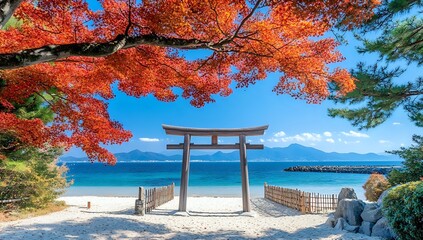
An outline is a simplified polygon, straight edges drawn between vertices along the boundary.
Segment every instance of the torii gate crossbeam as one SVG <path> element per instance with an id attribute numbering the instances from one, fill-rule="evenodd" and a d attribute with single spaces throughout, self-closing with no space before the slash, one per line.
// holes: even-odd
<path id="1" fill-rule="evenodd" d="M 265 147 L 261 144 L 250 144 L 246 142 L 246 136 L 256 136 L 263 135 L 265 130 L 268 128 L 268 125 L 258 127 L 246 128 L 223 129 L 189 128 L 165 125 L 162 125 L 163 129 L 165 130 L 166 134 L 184 136 L 184 143 L 178 144 L 168 144 L 166 149 L 183 149 L 183 154 L 179 202 L 179 211 L 186 211 L 187 201 L 187 194 L 189 174 L 190 158 L 190 149 L 238 149 L 240 152 L 240 160 L 242 180 L 242 188 L 243 210 L 245 212 L 250 212 L 250 205 L 248 169 L 246 150 L 249 149 L 262 149 Z M 191 143 L 191 136 L 204 136 L 202 137 L 211 136 L 211 144 L 195 144 Z M 218 136 L 225 137 L 239 137 L 239 143 L 231 144 L 218 144 Z"/>

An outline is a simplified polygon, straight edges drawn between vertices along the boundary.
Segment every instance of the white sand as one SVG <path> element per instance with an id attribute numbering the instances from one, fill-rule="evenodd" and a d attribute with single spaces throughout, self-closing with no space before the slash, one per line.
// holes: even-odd
<path id="1" fill-rule="evenodd" d="M 345 231 L 338 231 L 325 225 L 326 215 L 301 215 L 295 211 L 263 199 L 252 199 L 253 212 L 249 214 L 242 213 L 242 198 L 193 197 L 188 199 L 189 214 L 181 214 L 176 211 L 178 204 L 177 198 L 144 216 L 133 215 L 135 198 L 101 197 L 83 196 L 85 197 L 62 197 L 70 207 L 62 211 L 43 216 L 11 222 L 0 223 L 0 239 L 111 239 L 240 239 L 249 238 L 272 239 L 380 239 L 369 237 L 365 235 L 349 233 Z M 91 209 L 86 209 L 87 201 L 91 201 Z"/>

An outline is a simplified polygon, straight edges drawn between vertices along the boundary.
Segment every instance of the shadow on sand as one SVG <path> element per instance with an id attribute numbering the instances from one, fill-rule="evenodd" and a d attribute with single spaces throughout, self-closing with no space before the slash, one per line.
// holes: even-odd
<path id="1" fill-rule="evenodd" d="M 115 216 L 117 217 L 95 217 L 83 222 L 78 222 L 78 219 L 59 222 L 58 223 L 40 224 L 35 223 L 30 225 L 13 225 L 2 229 L 0 235 L 0 239 L 54 239 L 60 240 L 65 239 L 124 239 L 141 237 L 146 239 L 159 236 L 170 232 L 163 224 L 152 224 L 122 217 Z"/>
<path id="2" fill-rule="evenodd" d="M 299 211 L 289 208 L 271 201 L 264 198 L 256 198 L 251 200 L 252 206 L 253 211 L 254 211 L 263 216 L 272 217 L 294 216 L 301 215 Z"/>
<path id="3" fill-rule="evenodd" d="M 174 209 L 159 208 L 148 214 L 149 216 L 138 216 L 134 215 L 133 209 L 129 209 L 114 211 L 91 211 L 87 209 L 81 211 L 86 214 L 97 213 L 86 221 L 77 217 L 71 220 L 66 220 L 54 223 L 31 223 L 27 224 L 23 221 L 0 228 L 0 239 L 59 239 L 136 239 L 249 239 L 253 238 L 262 239 L 365 239 L 363 235 L 352 235 L 346 232 L 331 229 L 323 224 L 313 227 L 306 227 L 293 232 L 288 232 L 278 228 L 277 225 L 290 224 L 290 219 L 284 217 L 301 215 L 299 212 L 261 198 L 252 200 L 252 208 L 257 216 L 268 218 L 280 218 L 278 222 L 256 232 L 257 236 L 251 236 L 251 231 L 247 234 L 248 229 L 236 225 L 237 221 L 236 217 L 243 216 L 241 211 L 234 212 L 196 211 L 190 212 L 188 217 L 179 217 Z M 223 225 L 223 229 L 211 229 L 206 225 L 195 225 L 188 222 L 204 221 L 204 217 L 210 217 L 215 219 Z M 262 218 L 253 218 L 242 218 L 251 222 L 264 220 Z M 163 218 L 160 223 L 153 223 L 156 218 Z"/>
<path id="4" fill-rule="evenodd" d="M 208 231 L 203 233 L 195 231 L 189 231 L 189 229 L 180 229 L 177 231 L 173 231 L 161 224 L 154 224 L 118 217 L 97 217 L 83 222 L 67 221 L 51 224 L 32 224 L 31 227 L 25 226 L 11 226 L 1 231 L 0 235 L 0 239 L 55 239 L 59 240 L 70 239 L 147 239 L 241 239 L 250 239 L 255 236 L 246 236 L 243 230 L 239 229 L 235 230 Z M 331 236 L 326 231 L 322 232 L 318 229 L 325 226 L 320 226 L 317 228 L 307 228 L 291 233 L 276 229 L 268 229 L 263 233 L 256 237 L 260 239 L 324 239 Z M 340 239 L 349 239 L 344 237 Z"/>

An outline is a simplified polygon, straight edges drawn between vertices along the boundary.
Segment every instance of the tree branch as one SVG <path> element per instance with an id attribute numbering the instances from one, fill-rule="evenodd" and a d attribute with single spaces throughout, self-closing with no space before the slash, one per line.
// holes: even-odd
<path id="1" fill-rule="evenodd" d="M 238 35 L 238 34 L 245 23 L 254 13 L 256 9 L 257 9 L 261 2 L 261 0 L 258 0 L 248 15 L 242 20 L 232 37 L 232 39 L 237 37 Z"/>
<path id="2" fill-rule="evenodd" d="M 23 0 L 0 0 L 0 28 L 1 30 L 8 21 Z"/>
<path id="3" fill-rule="evenodd" d="M 134 36 L 128 36 L 128 31 L 131 25 L 131 16 L 128 17 L 129 22 L 125 34 L 118 35 L 116 38 L 110 41 L 101 43 L 75 43 L 59 45 L 47 45 L 42 47 L 23 50 L 18 52 L 0 54 L 0 70 L 14 69 L 37 64 L 65 59 L 69 57 L 103 57 L 111 55 L 119 50 L 136 47 L 142 45 L 150 45 L 164 47 L 169 47 L 183 49 L 210 49 L 214 51 L 228 51 L 222 47 L 230 44 L 237 37 L 246 21 L 250 18 L 258 7 L 262 0 L 258 0 L 250 12 L 241 22 L 231 37 L 223 39 L 217 42 L 213 42 L 196 39 L 186 39 L 180 38 L 159 36 L 153 33 L 149 34 Z M 0 0 L 0 19 L 2 24 L 7 21 L 22 1 L 23 0 Z"/>
<path id="4" fill-rule="evenodd" d="M 93 57 L 104 57 L 114 53 L 121 49 L 125 49 L 143 45 L 148 45 L 186 49 L 221 49 L 224 45 L 221 43 L 216 43 L 195 39 L 170 38 L 166 37 L 158 36 L 154 34 L 145 34 L 147 35 L 133 36 L 118 35 L 114 40 L 103 43 L 81 43 L 58 45 L 49 45 L 38 48 L 28 49 L 13 53 L 0 54 L 0 70 L 13 69 L 36 64 L 58 60 L 74 56 Z"/>

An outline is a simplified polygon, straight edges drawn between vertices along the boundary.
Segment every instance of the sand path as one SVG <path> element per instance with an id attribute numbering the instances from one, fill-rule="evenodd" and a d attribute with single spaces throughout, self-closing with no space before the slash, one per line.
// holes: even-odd
<path id="1" fill-rule="evenodd" d="M 189 197 L 188 202 L 189 214 L 181 214 L 176 211 L 178 204 L 177 198 L 161 206 L 151 213 L 144 216 L 133 215 L 135 198 L 113 197 L 66 197 L 62 198 L 70 207 L 62 211 L 43 216 L 6 223 L 0 223 L 0 239 L 118 239 L 248 239 L 252 238 L 261 239 L 378 239 L 359 234 L 355 234 L 330 228 L 323 223 L 327 220 L 326 215 L 301 215 L 293 210 L 260 198 L 252 200 L 253 213 L 242 213 L 242 198 Z M 86 209 L 87 201 L 91 201 L 91 209 Z"/>

